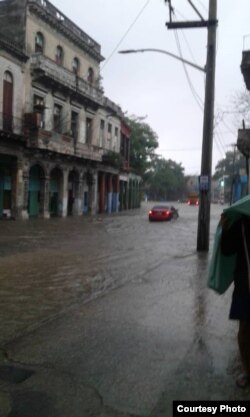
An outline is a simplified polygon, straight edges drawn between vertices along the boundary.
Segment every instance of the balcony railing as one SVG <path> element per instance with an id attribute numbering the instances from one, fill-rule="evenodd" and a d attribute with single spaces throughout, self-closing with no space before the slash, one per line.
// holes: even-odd
<path id="1" fill-rule="evenodd" d="M 48 15 L 47 16 L 51 18 L 56 22 L 60 22 L 60 26 L 63 31 L 68 33 L 71 37 L 73 36 L 77 39 L 82 43 L 83 43 L 89 52 L 96 55 L 96 56 L 100 56 L 100 51 L 101 49 L 99 44 L 82 30 L 61 12 L 51 3 L 47 0 L 31 0 L 29 6 L 44 16 Z"/>
<path id="2" fill-rule="evenodd" d="M 62 86 L 91 100 L 99 104 L 102 100 L 102 91 L 98 88 L 93 86 L 83 79 L 77 76 L 72 72 L 63 67 L 59 66 L 57 63 L 45 56 L 39 53 L 31 55 L 31 71 L 36 72 L 41 78 L 45 78 L 52 81 L 56 82 Z"/>
<path id="3" fill-rule="evenodd" d="M 22 118 L 14 117 L 14 116 L 3 113 L 0 113 L 0 131 L 4 133 L 5 134 L 22 135 L 23 133 L 23 122 Z"/>
<path id="4" fill-rule="evenodd" d="M 109 97 L 103 97 L 103 106 L 104 106 L 112 113 L 117 116 L 123 116 L 122 110 L 120 106 L 119 106 L 108 98 Z"/>
<path id="5" fill-rule="evenodd" d="M 102 157 L 104 150 L 101 148 L 91 144 L 82 143 L 78 141 L 71 135 L 60 133 L 54 130 L 46 130 L 41 127 L 39 113 L 35 112 L 33 113 L 26 113 L 24 116 L 24 134 L 27 139 L 27 146 L 31 148 L 39 149 L 43 149 L 48 151 L 57 153 L 65 155 L 74 156 L 81 158 L 88 159 L 96 161 L 102 161 Z"/>

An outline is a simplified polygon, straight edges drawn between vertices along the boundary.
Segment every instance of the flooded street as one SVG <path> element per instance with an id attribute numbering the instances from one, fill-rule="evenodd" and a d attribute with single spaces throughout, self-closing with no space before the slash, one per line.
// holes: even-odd
<path id="1" fill-rule="evenodd" d="M 83 302 L 129 281 L 138 279 L 164 262 L 175 259 L 175 264 L 180 264 L 180 259 L 195 252 L 198 208 L 180 205 L 180 219 L 166 223 L 148 223 L 147 212 L 150 203 L 145 203 L 141 209 L 115 216 L 69 218 L 61 219 L 0 222 L 0 247 L 1 310 L 0 323 L 1 327 L 0 342 L 5 342 L 17 336 L 37 323 L 52 317 L 68 307 Z"/>
<path id="2" fill-rule="evenodd" d="M 146 215 L 151 203 L 143 203 L 141 209 L 112 216 L 58 219 L 46 221 L 12 222 L 1 222 L 0 248 L 1 252 L 0 274 L 1 278 L 1 313 L 0 317 L 1 341 L 9 361 L 26 367 L 35 373 L 18 387 L 9 388 L 15 416 L 58 417 L 85 417 L 89 416 L 112 417 L 128 416 L 171 417 L 173 399 L 224 400 L 248 399 L 250 392 L 240 391 L 235 387 L 234 378 L 239 369 L 239 363 L 236 340 L 237 324 L 228 320 L 231 290 L 220 297 L 206 287 L 208 254 L 196 253 L 197 220 L 198 208 L 179 204 L 179 219 L 164 223 L 149 223 Z M 222 207 L 212 205 L 211 222 L 211 248 L 214 232 Z M 36 408 L 41 402 L 44 406 L 43 410 Z"/>

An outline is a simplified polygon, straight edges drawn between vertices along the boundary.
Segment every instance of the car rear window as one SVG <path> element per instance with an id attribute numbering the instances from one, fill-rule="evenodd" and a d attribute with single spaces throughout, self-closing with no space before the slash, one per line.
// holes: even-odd
<path id="1" fill-rule="evenodd" d="M 169 206 L 155 206 L 154 205 L 153 210 L 169 210 L 170 209 Z"/>

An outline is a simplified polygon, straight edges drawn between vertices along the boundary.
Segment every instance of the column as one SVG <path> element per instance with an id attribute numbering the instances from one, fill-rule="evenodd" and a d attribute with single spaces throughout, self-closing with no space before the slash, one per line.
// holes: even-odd
<path id="1" fill-rule="evenodd" d="M 68 177 L 69 173 L 67 169 L 63 170 L 62 183 L 60 187 L 59 209 L 59 216 L 64 217 L 68 216 L 67 215 L 68 201 Z"/>
<path id="2" fill-rule="evenodd" d="M 19 187 L 18 180 L 18 160 L 16 160 L 14 164 L 12 161 L 12 165 L 11 170 L 12 170 L 11 181 L 11 216 L 12 218 L 16 218 L 20 217 L 20 209 L 16 206 L 18 206 L 18 185 Z M 1 189 L 0 191 L 1 193 Z M 1 212 L 0 214 L 1 216 Z"/>
<path id="3" fill-rule="evenodd" d="M 89 189 L 89 196 L 88 194 L 89 202 L 89 211 L 91 215 L 92 215 L 96 214 L 99 209 L 99 206 L 97 209 L 97 203 L 98 185 L 98 173 L 96 172 L 92 172 L 92 180 L 91 184 L 88 185 Z"/>
<path id="4" fill-rule="evenodd" d="M 119 198 L 119 209 L 121 212 L 124 208 L 124 200 L 123 202 L 124 194 L 124 183 L 123 181 L 119 181 L 119 191 L 120 189 Z"/>
<path id="5" fill-rule="evenodd" d="M 49 205 L 49 190 L 50 180 L 50 176 L 46 176 L 42 179 L 41 190 L 41 203 L 40 201 L 41 215 L 42 217 L 47 219 L 50 218 Z"/>
<path id="6" fill-rule="evenodd" d="M 100 174 L 99 172 L 99 211 L 100 213 L 104 213 L 105 209 L 105 174 L 101 172 Z"/>
<path id="7" fill-rule="evenodd" d="M 74 185 L 75 198 L 73 206 L 73 215 L 74 215 L 78 216 L 82 214 L 83 195 L 82 188 L 83 190 L 82 181 L 79 180 L 75 182 Z"/>
<path id="8" fill-rule="evenodd" d="M 22 177 L 23 185 L 22 189 L 23 193 L 22 192 L 23 197 L 21 214 L 21 218 L 23 219 L 27 219 L 29 218 L 28 209 L 28 201 L 29 183 L 29 173 L 27 170 L 23 170 Z"/>
<path id="9" fill-rule="evenodd" d="M 124 183 L 125 187 L 125 209 L 127 210 L 129 207 L 129 200 L 128 185 L 130 183 L 126 182 Z"/>
<path id="10" fill-rule="evenodd" d="M 112 175 L 110 174 L 108 175 L 107 176 L 107 212 L 110 213 L 112 212 Z"/>
<path id="11" fill-rule="evenodd" d="M 113 175 L 113 210 L 114 212 L 118 212 L 119 210 L 119 175 L 115 175 L 114 177 Z"/>

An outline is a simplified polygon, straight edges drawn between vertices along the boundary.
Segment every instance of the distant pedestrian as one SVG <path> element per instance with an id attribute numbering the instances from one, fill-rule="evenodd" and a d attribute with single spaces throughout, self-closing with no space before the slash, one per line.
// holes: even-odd
<path id="1" fill-rule="evenodd" d="M 222 229 L 221 242 L 221 250 L 222 254 L 227 256 L 235 254 L 236 256 L 234 274 L 234 288 L 229 316 L 230 319 L 235 320 L 239 320 L 238 343 L 241 360 L 243 368 L 243 373 L 237 378 L 236 383 L 239 387 L 244 388 L 250 385 L 250 279 L 250 221 L 250 211 L 248 216 L 243 214 L 236 220 L 231 222 L 230 217 L 225 210 L 221 217 L 221 225 Z"/>

